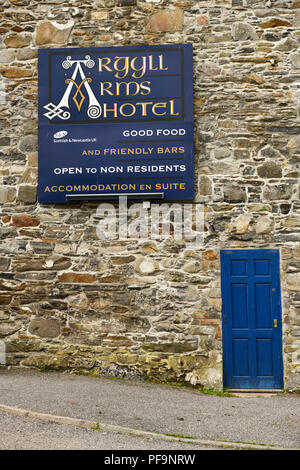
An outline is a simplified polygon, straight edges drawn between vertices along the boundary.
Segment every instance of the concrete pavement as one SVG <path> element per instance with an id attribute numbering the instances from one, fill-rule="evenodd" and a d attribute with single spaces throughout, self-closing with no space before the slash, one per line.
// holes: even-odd
<path id="1" fill-rule="evenodd" d="M 170 438 L 166 445 L 171 441 L 182 440 L 181 449 L 190 441 L 192 446 L 218 448 L 221 441 L 228 444 L 228 448 L 239 448 L 241 442 L 248 443 L 253 448 L 267 445 L 288 448 L 300 448 L 300 418 L 299 395 L 258 396 L 254 395 L 228 397 L 203 394 L 191 389 L 133 381 L 78 376 L 54 372 L 39 372 L 28 370 L 11 370 L 1 369 L 0 374 L 0 421 L 4 419 L 3 409 L 11 407 L 42 414 L 66 417 L 87 421 L 86 430 L 93 423 L 98 423 L 103 433 L 120 433 L 125 428 L 124 433 L 136 439 L 140 430 L 140 438 L 159 439 Z M 32 415 L 29 419 L 36 420 L 36 416 Z M 138 430 L 135 437 L 132 430 Z"/>
<path id="2" fill-rule="evenodd" d="M 0 411 L 0 421 L 1 425 L 0 442 L 0 450 L 115 450 L 123 451 L 127 450 L 143 450 L 150 451 L 154 450 L 173 451 L 187 451 L 192 452 L 196 450 L 218 450 L 221 448 L 210 445 L 206 446 L 195 444 L 191 445 L 187 443 L 162 440 L 158 438 L 150 438 L 140 437 L 109 431 L 80 428 L 76 426 L 55 423 L 37 419 L 6 413 Z"/>

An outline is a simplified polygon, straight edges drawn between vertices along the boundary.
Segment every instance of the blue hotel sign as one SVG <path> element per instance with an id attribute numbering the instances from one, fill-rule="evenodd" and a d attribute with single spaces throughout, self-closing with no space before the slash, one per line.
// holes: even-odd
<path id="1" fill-rule="evenodd" d="M 68 194 L 77 196 L 150 193 L 164 193 L 164 200 L 194 200 L 193 141 L 193 89 L 192 44 L 178 45 L 76 49 L 39 49 L 38 71 L 39 75 L 39 184 L 38 201 L 64 203 Z"/>

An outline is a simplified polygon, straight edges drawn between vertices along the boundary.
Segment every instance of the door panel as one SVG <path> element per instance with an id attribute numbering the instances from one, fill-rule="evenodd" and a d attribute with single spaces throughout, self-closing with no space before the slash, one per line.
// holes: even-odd
<path id="1" fill-rule="evenodd" d="M 221 250 L 221 257 L 223 318 L 224 380 L 224 386 L 232 388 L 263 389 L 280 389 L 283 385 L 281 308 L 280 297 L 280 277 L 279 250 Z"/>
<path id="2" fill-rule="evenodd" d="M 247 284 L 232 284 L 231 288 L 232 308 L 232 324 L 233 328 L 248 328 L 248 293 Z"/>

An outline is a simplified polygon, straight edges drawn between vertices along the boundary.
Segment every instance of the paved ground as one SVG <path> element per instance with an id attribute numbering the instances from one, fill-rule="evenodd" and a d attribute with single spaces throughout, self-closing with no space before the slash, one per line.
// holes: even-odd
<path id="1" fill-rule="evenodd" d="M 222 397 L 207 395 L 188 389 L 131 381 L 105 379 L 46 372 L 0 370 L 0 403 L 12 406 L 40 412 L 92 420 L 98 422 L 118 425 L 155 432 L 189 436 L 205 439 L 248 442 L 300 448 L 300 395 L 249 397 Z M 85 447 L 96 445 L 100 448 L 107 448 L 111 444 L 114 449 L 130 448 L 130 442 L 122 436 L 101 435 L 101 440 L 89 431 L 68 427 L 64 431 L 61 425 L 51 423 L 43 424 L 32 420 L 32 429 L 39 429 L 42 425 L 47 433 L 53 430 L 52 438 L 47 441 L 59 444 L 60 431 L 69 436 L 67 445 L 79 445 L 85 435 Z M 26 447 L 31 444 L 24 436 L 30 418 L 8 417 L 0 413 L 1 430 L 6 424 L 9 431 L 13 422 L 17 423 L 15 440 L 2 436 L 1 447 L 17 445 Z M 146 449 L 140 439 L 131 436 L 133 447 Z M 150 449 L 159 448 L 160 444 L 147 441 Z M 42 446 L 44 440 L 40 439 L 32 442 Z M 24 429 L 24 433 L 17 432 L 18 427 Z M 38 436 L 38 430 L 30 439 Z M 167 444 L 163 442 L 161 447 L 165 449 Z M 178 448 L 183 450 L 183 443 Z"/>
<path id="2" fill-rule="evenodd" d="M 139 437 L 79 428 L 71 426 L 47 422 L 37 419 L 22 417 L 0 412 L 0 423 L 1 428 L 0 439 L 0 450 L 142 450 L 187 451 L 192 454 L 196 450 L 220 450 L 211 446 L 205 446 L 190 445 L 178 442 L 168 442 L 157 439 L 146 439 Z"/>

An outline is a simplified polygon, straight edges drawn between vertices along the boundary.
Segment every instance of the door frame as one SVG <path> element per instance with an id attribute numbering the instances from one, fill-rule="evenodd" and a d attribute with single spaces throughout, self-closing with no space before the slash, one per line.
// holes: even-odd
<path id="1" fill-rule="evenodd" d="M 279 362 L 278 364 L 281 384 L 280 388 L 268 389 L 269 390 L 284 390 L 284 375 L 283 340 L 283 324 L 282 301 L 281 278 L 281 266 L 280 249 L 262 248 L 239 248 L 235 249 L 225 248 L 220 250 L 220 259 L 221 281 L 222 316 L 222 341 L 223 375 L 223 389 L 231 389 L 226 385 L 226 365 L 228 350 L 225 345 L 226 341 L 226 331 L 224 306 L 225 292 L 225 271 L 223 267 L 224 265 L 224 256 L 227 254 L 240 252 L 241 255 L 251 251 L 251 253 L 266 251 L 277 256 L 278 264 L 278 271 L 276 274 L 276 288 L 278 291 L 278 315 L 279 321 L 278 327 L 280 328 L 279 335 Z M 261 391 L 264 389 L 246 389 L 240 388 L 239 390 L 243 391 L 248 390 L 254 391 L 256 390 Z"/>

